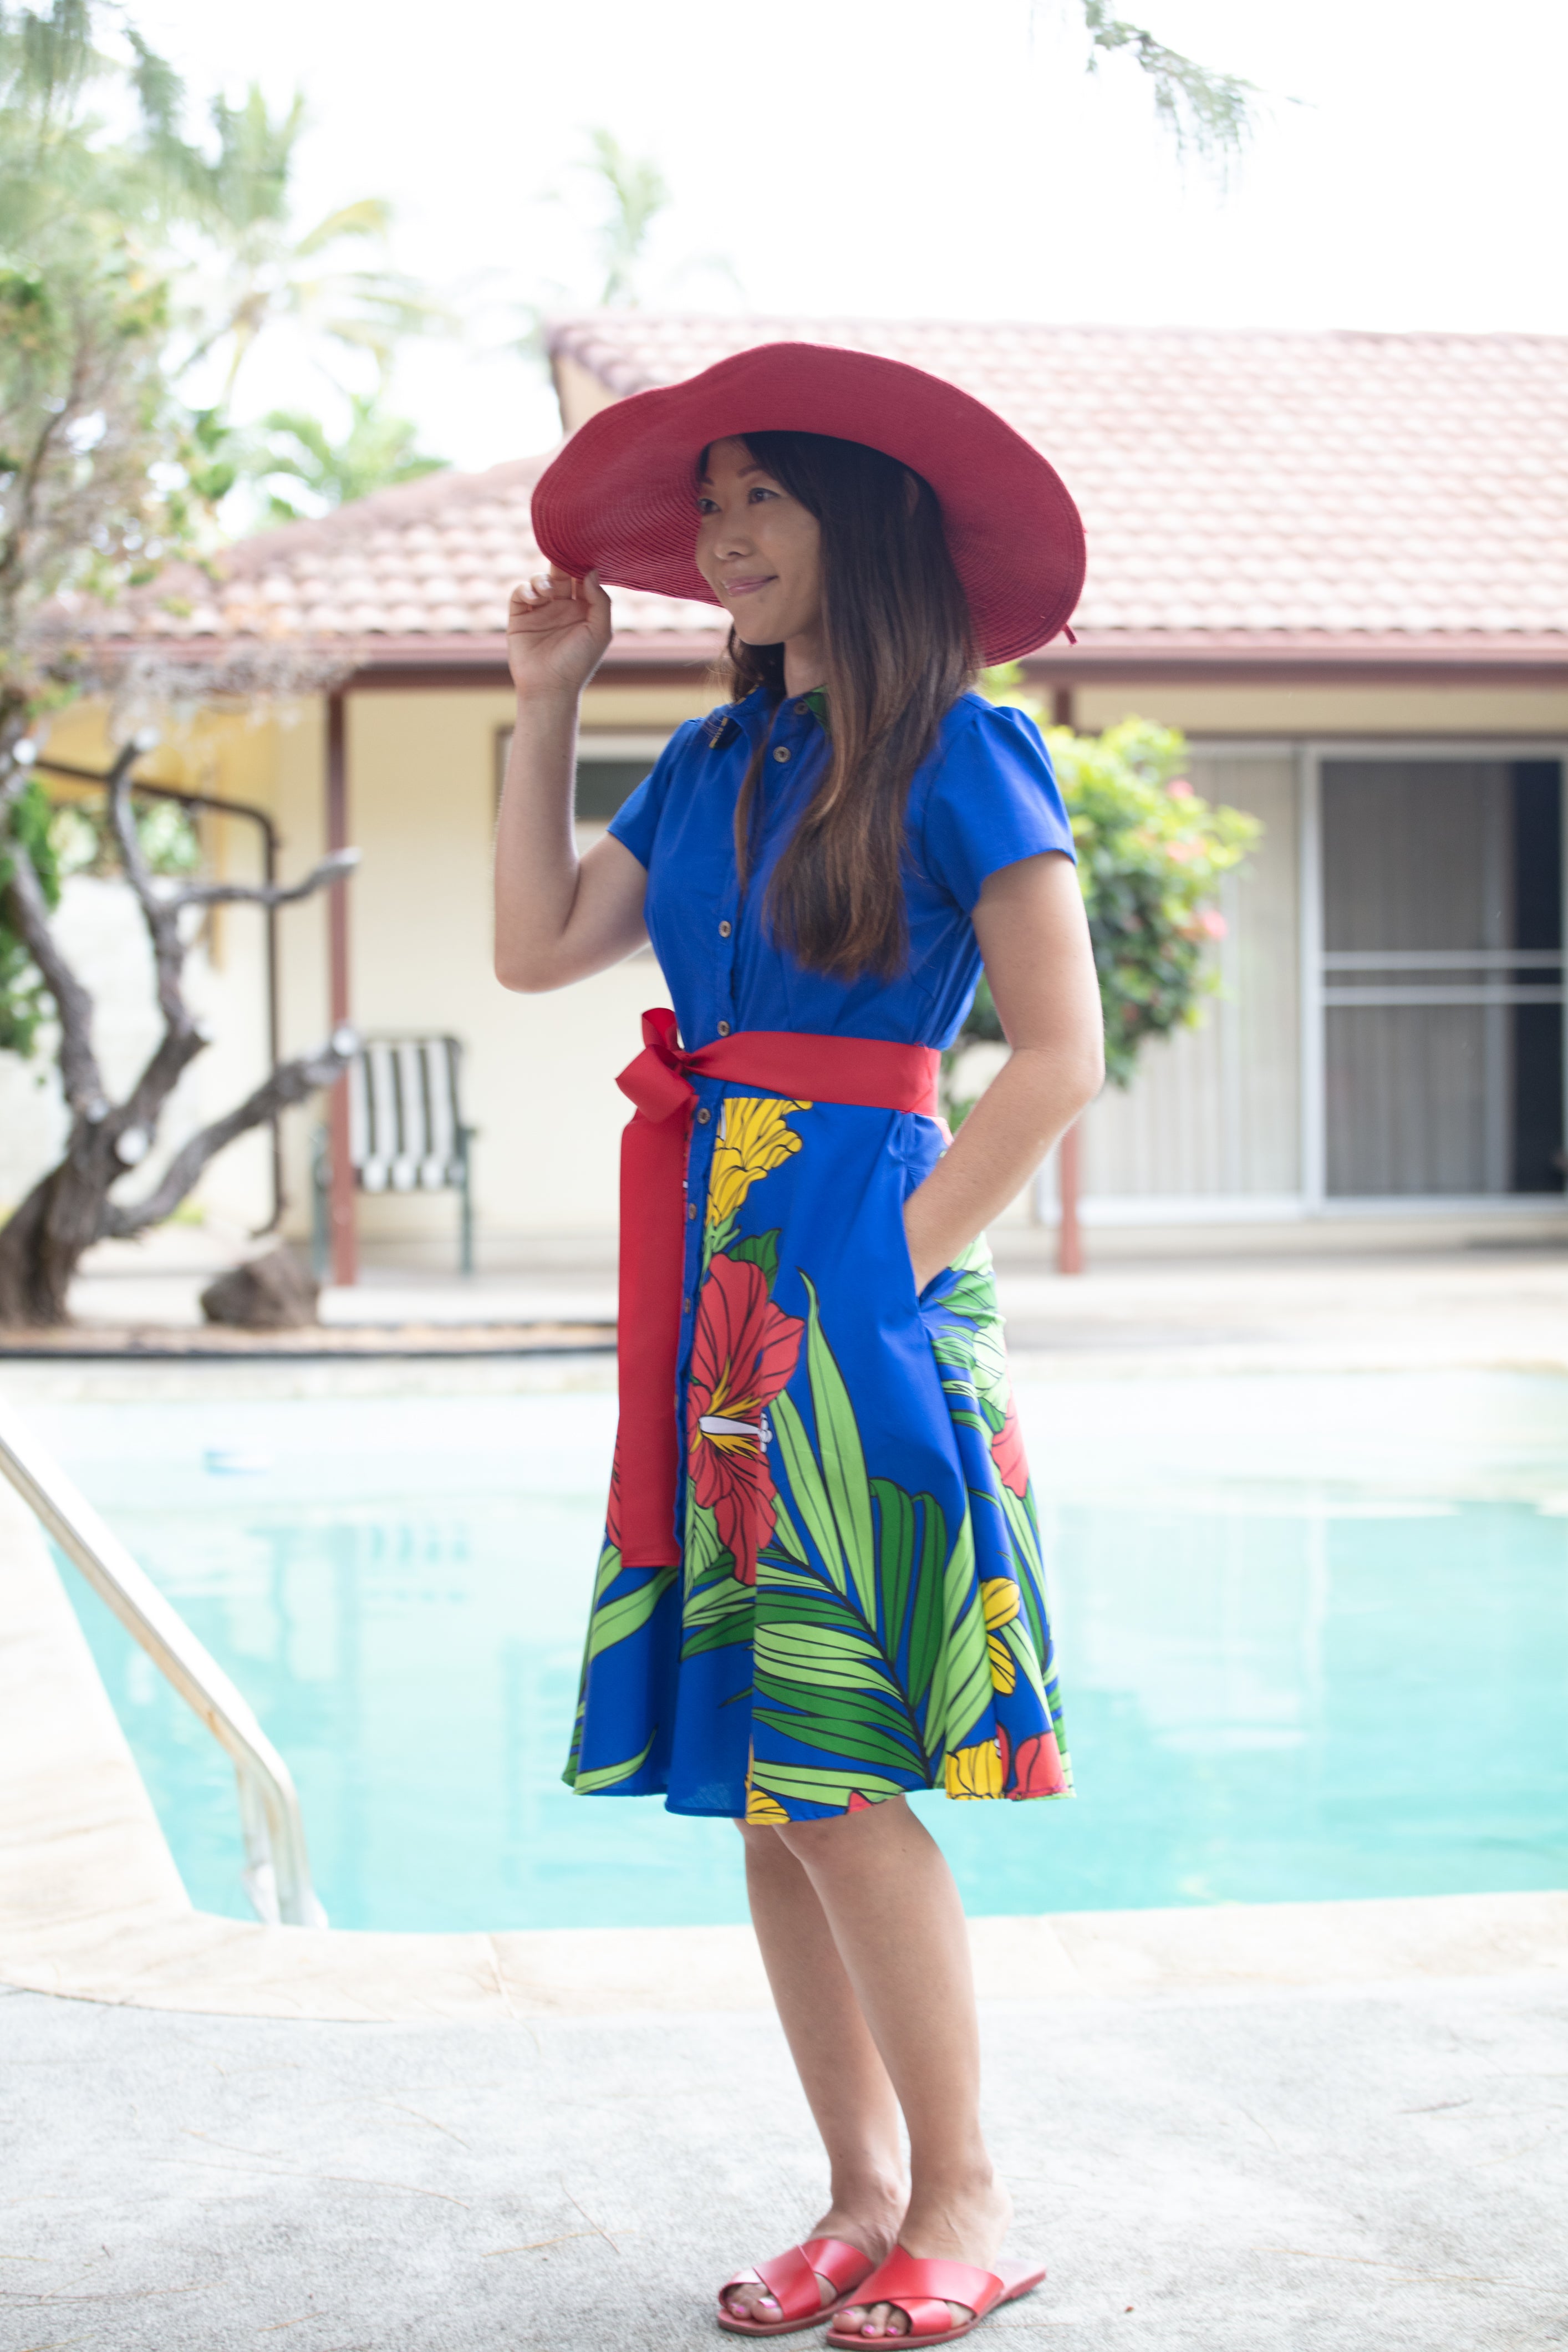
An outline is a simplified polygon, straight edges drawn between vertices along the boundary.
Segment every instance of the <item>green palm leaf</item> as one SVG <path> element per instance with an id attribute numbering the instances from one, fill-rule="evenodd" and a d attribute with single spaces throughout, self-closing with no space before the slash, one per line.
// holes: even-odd
<path id="1" fill-rule="evenodd" d="M 824 1480 L 845 1558 L 868 1623 L 876 1622 L 876 1568 L 870 1489 L 856 1417 L 846 1384 L 823 1330 L 816 1291 L 808 1276 L 801 1276 L 808 1295 L 807 1367 Z"/>
<path id="2" fill-rule="evenodd" d="M 774 1433 L 793 1497 L 835 1589 L 842 1594 L 847 1590 L 846 1563 L 827 1492 L 801 1416 L 787 1394 L 781 1394 L 769 1408 Z"/>
<path id="3" fill-rule="evenodd" d="M 975 1575 L 973 1523 L 966 1510 L 942 1581 L 942 1636 L 926 1719 L 927 1742 L 931 1754 L 949 1752 L 966 1743 L 965 1737 L 991 1705 L 993 1696 L 984 1620 Z"/>
<path id="4" fill-rule="evenodd" d="M 924 1761 L 920 1749 L 906 1735 L 900 1738 L 896 1726 L 884 1726 L 864 1721 L 855 1723 L 853 1738 L 847 1738 L 841 1720 L 836 1716 L 778 1710 L 757 1705 L 753 1718 L 788 1738 L 831 1753 L 864 1758 L 868 1764 L 894 1771 L 921 1772 Z"/>
<path id="5" fill-rule="evenodd" d="M 611 1788 L 635 1776 L 647 1760 L 657 1736 L 656 1730 L 638 1755 L 618 1763 L 575 1773 L 572 1782 L 577 1793 L 596 1793 Z"/>
<path id="6" fill-rule="evenodd" d="M 635 1591 L 595 1607 L 590 1623 L 586 1658 L 591 1661 L 605 1650 L 641 1631 L 650 1619 L 660 1599 L 674 1582 L 678 1572 L 674 1567 L 662 1567 L 647 1572 L 649 1580 Z"/>
<path id="7" fill-rule="evenodd" d="M 876 1477 L 870 1482 L 879 1510 L 880 1579 L 883 1622 L 889 1651 L 896 1651 L 904 1622 L 915 1548 L 917 1506 L 907 1491 L 890 1481 Z M 921 1502 L 929 1504 L 931 1498 L 922 1496 Z"/>
<path id="8" fill-rule="evenodd" d="M 784 1681 L 821 1688 L 863 1689 L 890 1683 L 888 1669 L 872 1638 L 850 1627 L 792 1622 L 758 1624 L 753 1640 L 758 1673 L 766 1673 Z"/>
<path id="9" fill-rule="evenodd" d="M 769 1549 L 778 1552 L 800 1568 L 808 1568 L 809 1562 L 805 1545 L 789 1512 L 782 1495 L 775 1491 L 773 1506 L 774 1511 L 774 1534 Z"/>
<path id="10" fill-rule="evenodd" d="M 821 1767 L 771 1764 L 753 1772 L 753 1785 L 784 1803 L 792 1799 L 846 1811 L 851 1795 L 858 1793 L 873 1800 L 900 1794 L 902 1783 L 877 1775 Z"/>

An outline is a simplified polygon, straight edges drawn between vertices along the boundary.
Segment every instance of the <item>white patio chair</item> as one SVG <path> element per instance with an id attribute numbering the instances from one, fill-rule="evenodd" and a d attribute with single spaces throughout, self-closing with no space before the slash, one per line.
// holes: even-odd
<path id="1" fill-rule="evenodd" d="M 469 1145 L 476 1131 L 462 1120 L 460 1091 L 461 1044 L 452 1036 L 365 1038 L 349 1067 L 349 1150 L 356 1185 L 366 1192 L 457 1190 L 460 1202 L 460 1265 L 464 1275 L 474 1271 Z M 318 1275 L 324 1275 L 328 1255 L 331 1158 L 327 1131 L 319 1129 L 315 1162 L 314 1255 Z"/>

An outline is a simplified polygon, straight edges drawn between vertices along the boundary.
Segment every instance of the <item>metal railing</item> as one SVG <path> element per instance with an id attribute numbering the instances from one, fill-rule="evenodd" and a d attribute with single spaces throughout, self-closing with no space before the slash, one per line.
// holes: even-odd
<path id="1" fill-rule="evenodd" d="M 245 1698 L 115 1535 L 12 1412 L 0 1402 L 0 1468 L 49 1534 L 226 1751 L 235 1766 L 245 1853 L 244 1885 L 258 1917 L 269 1924 L 325 1927 L 328 1918 L 312 1887 L 299 1798 L 289 1768 L 265 1735 Z"/>

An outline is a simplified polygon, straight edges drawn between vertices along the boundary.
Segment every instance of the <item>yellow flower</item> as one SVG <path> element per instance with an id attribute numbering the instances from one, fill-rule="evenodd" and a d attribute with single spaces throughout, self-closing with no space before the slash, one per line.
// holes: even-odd
<path id="1" fill-rule="evenodd" d="M 800 1149 L 801 1139 L 785 1124 L 790 1112 L 812 1108 L 809 1103 L 764 1098 L 726 1097 L 722 1109 L 722 1129 L 715 1147 L 709 1188 L 708 1223 L 719 1227 L 738 1211 L 752 1185 Z"/>
<path id="2" fill-rule="evenodd" d="M 988 1654 L 994 1689 L 1008 1695 L 1016 1687 L 1016 1662 L 1001 1635 L 1001 1629 L 1019 1616 L 1018 1587 L 1012 1578 L 999 1577 L 982 1580 L 981 1590 L 988 1639 Z"/>
<path id="3" fill-rule="evenodd" d="M 783 1805 L 767 1792 L 756 1787 L 754 1780 L 754 1755 L 749 1759 L 745 1782 L 746 1800 L 745 1819 L 748 1824 L 775 1826 L 787 1823 L 790 1818 Z"/>
<path id="4" fill-rule="evenodd" d="M 949 1799 L 999 1799 L 1003 1791 L 1002 1762 L 998 1745 L 994 1739 L 948 1753 L 945 1759 L 945 1788 Z"/>

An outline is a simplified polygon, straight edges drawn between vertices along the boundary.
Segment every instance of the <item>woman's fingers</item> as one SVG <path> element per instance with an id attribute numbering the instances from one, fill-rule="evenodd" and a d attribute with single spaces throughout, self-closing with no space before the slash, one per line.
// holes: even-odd
<path id="1" fill-rule="evenodd" d="M 566 617 L 583 619 L 609 615 L 610 601 L 595 572 L 590 572 L 580 580 L 555 569 L 513 585 L 509 601 L 509 617 L 520 619 L 549 612 L 552 618 Z M 563 609 L 574 605 L 582 608 L 574 614 Z"/>

